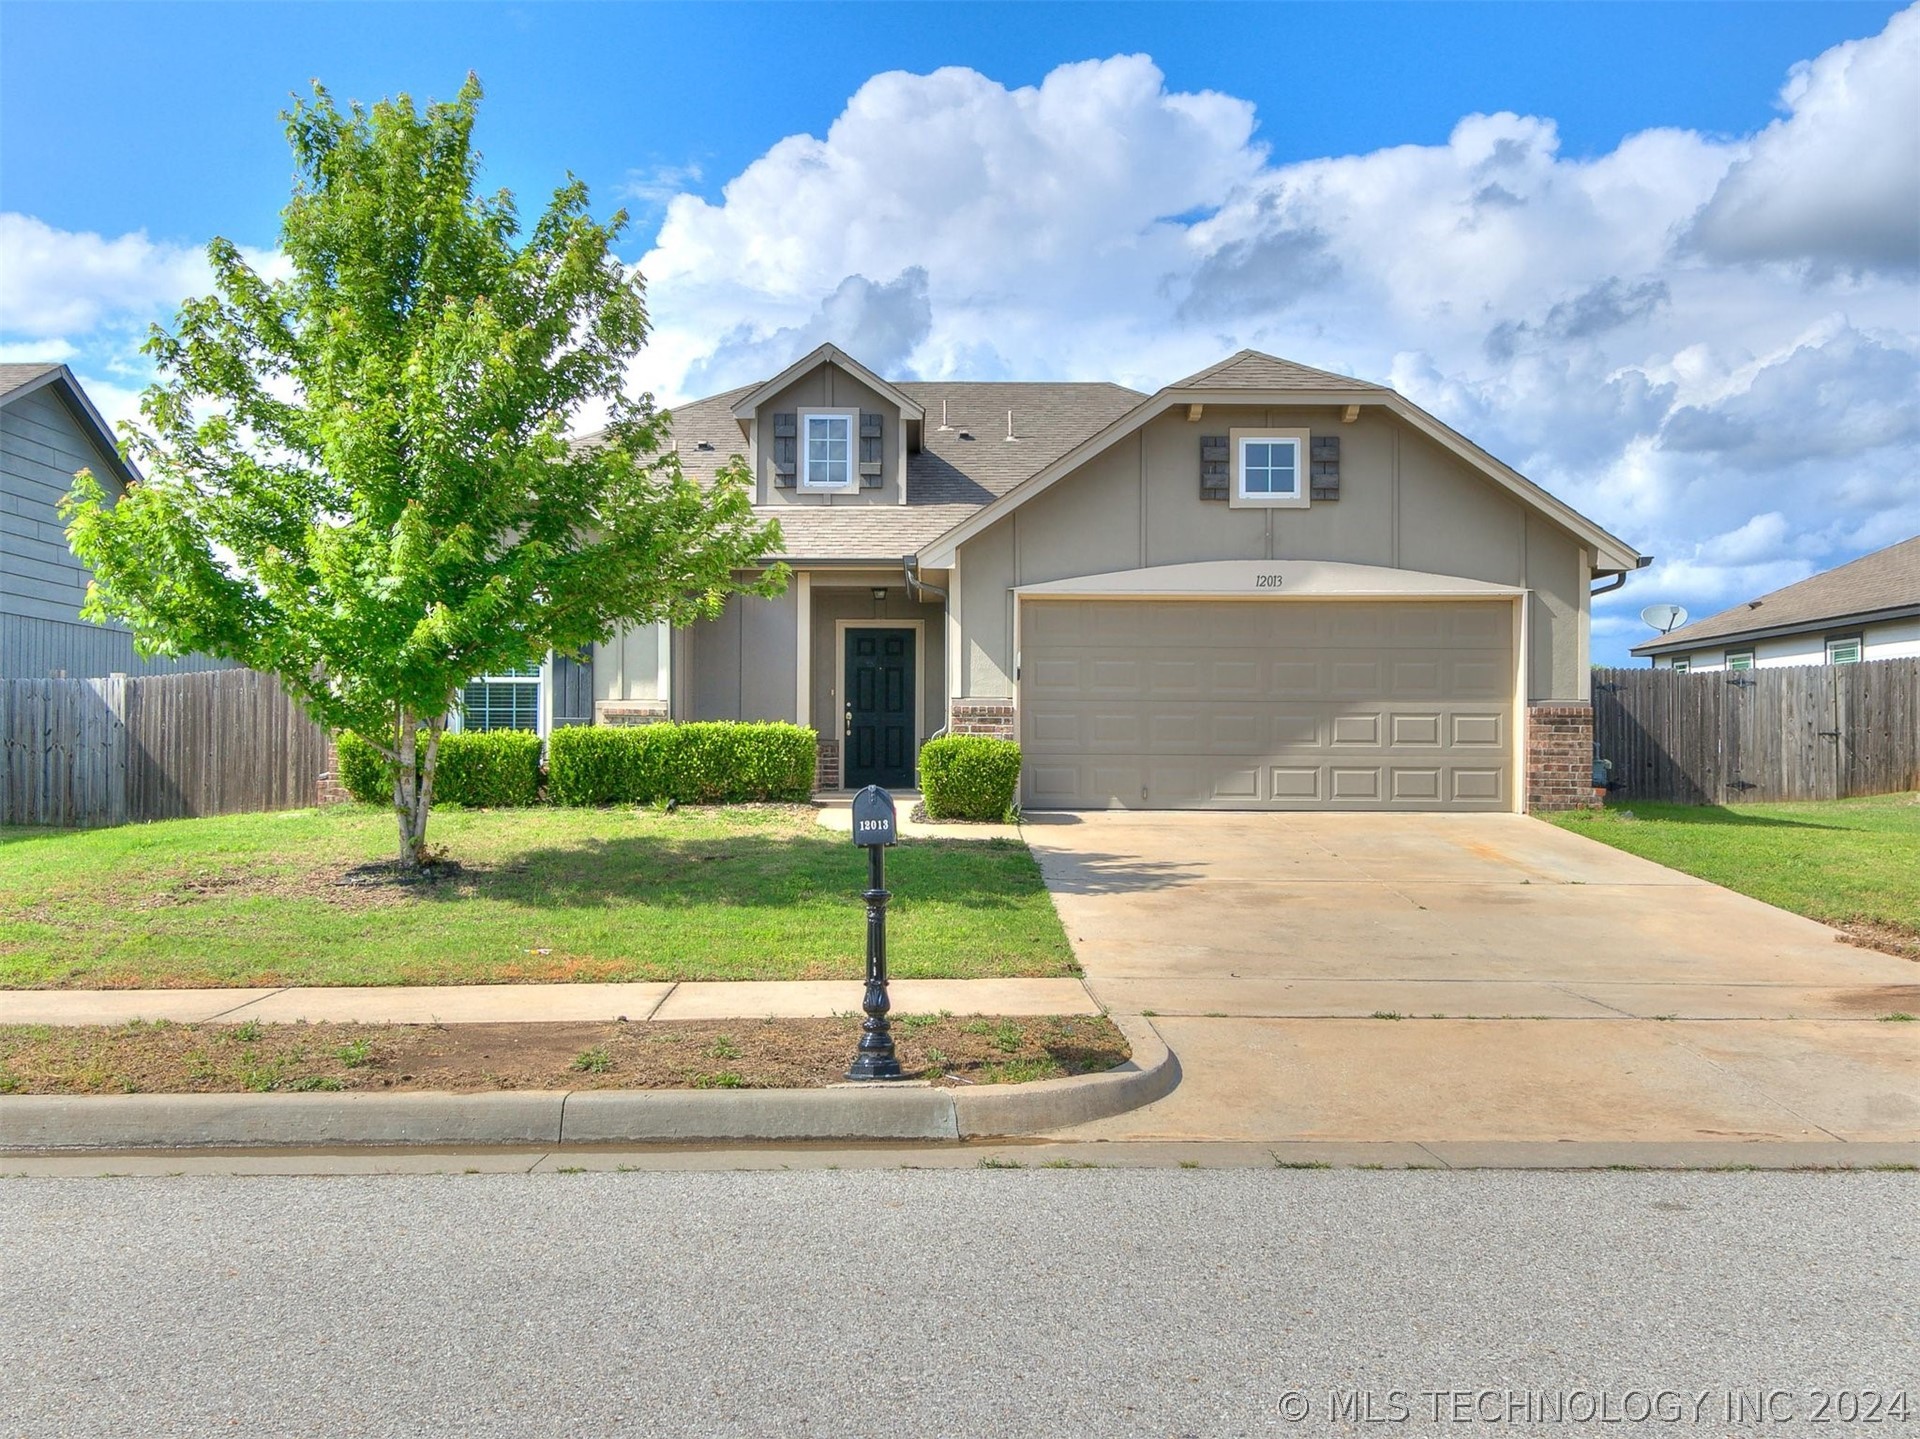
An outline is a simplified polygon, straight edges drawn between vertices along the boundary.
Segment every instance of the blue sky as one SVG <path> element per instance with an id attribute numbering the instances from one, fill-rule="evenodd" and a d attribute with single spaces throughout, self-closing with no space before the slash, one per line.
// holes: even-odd
<path id="1" fill-rule="evenodd" d="M 315 77 L 343 98 L 447 96 L 472 69 L 489 90 L 485 145 L 495 182 L 538 195 L 570 168 L 609 201 L 640 175 L 700 173 L 685 187 L 709 197 L 782 135 L 823 132 L 866 78 L 880 71 L 969 66 L 1008 86 L 1035 85 L 1060 62 L 1150 53 L 1173 90 L 1220 90 L 1258 105 L 1261 135 L 1279 162 L 1443 141 L 1462 114 L 1505 110 L 1553 116 L 1568 155 L 1601 154 L 1638 129 L 1671 125 L 1719 133 L 1749 133 L 1772 119 L 1774 93 L 1791 63 L 1882 26 L 1898 6 L 1882 3 L 1759 4 L 817 5 L 18 3 L 0 8 L 0 204 L 69 230 L 130 231 L 200 244 L 209 233 L 267 246 L 284 193 L 287 151 L 273 117 Z M 635 211 L 636 239 L 648 240 L 659 213 L 622 196 Z"/>
<path id="2" fill-rule="evenodd" d="M 1919 530 L 1920 11 L 1882 3 L 1417 5 L 326 5 L 6 4 L 0 6 L 0 357 L 68 359 L 110 414 L 126 414 L 146 376 L 138 336 L 204 282 L 198 252 L 215 233 L 268 253 L 289 173 L 276 113 L 314 76 L 345 98 L 448 95 L 471 68 L 488 87 L 479 134 L 489 173 L 530 207 L 569 168 L 636 219 L 625 254 L 648 274 L 658 331 L 632 379 L 671 400 L 749 379 L 829 337 L 894 375 L 1107 378 L 1149 389 L 1248 344 L 1395 386 L 1662 561 L 1599 611 L 1595 655 L 1616 659 L 1644 633 L 1631 614 L 1650 599 L 1677 599 L 1701 615 Z"/>

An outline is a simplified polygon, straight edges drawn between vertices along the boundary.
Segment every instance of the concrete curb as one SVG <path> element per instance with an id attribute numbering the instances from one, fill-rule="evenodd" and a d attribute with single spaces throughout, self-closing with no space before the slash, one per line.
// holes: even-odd
<path id="1" fill-rule="evenodd" d="M 395 1094 L 145 1094 L 118 1096 L 11 1096 L 0 1098 L 0 1150 L 280 1146 L 558 1143 L 565 1092 L 519 1091 L 468 1095 L 430 1092 Z"/>
<path id="2" fill-rule="evenodd" d="M 1161 1098 L 1179 1082 L 1179 1064 L 1149 1023 L 1137 1017 L 1115 1018 L 1134 1051 L 1131 1061 L 1105 1073 L 974 1090 L 849 1085 L 809 1090 L 672 1091 L 668 1090 L 507 1091 L 481 1094 L 224 1094 L 0 1097 L 0 1153 L 45 1150 L 320 1146 L 556 1144 L 827 1140 L 943 1141 L 1047 1131 L 1117 1114 Z"/>
<path id="3" fill-rule="evenodd" d="M 1181 1073 L 1178 1061 L 1149 1020 L 1136 1016 L 1108 1016 L 1129 1042 L 1132 1054 L 1130 1061 L 1107 1072 L 1013 1086 L 996 1086 L 942 1091 L 953 1096 L 960 1138 L 1012 1136 L 1057 1131 L 1139 1108 L 1166 1096 L 1179 1084 Z"/>

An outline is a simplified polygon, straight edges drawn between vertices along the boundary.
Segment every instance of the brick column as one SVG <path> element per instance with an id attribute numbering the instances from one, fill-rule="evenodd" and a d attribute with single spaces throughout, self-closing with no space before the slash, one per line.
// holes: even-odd
<path id="1" fill-rule="evenodd" d="M 953 698 L 949 705 L 949 733 L 956 735 L 985 735 L 1009 740 L 1016 739 L 1014 701 L 1006 698 Z"/>
<path id="2" fill-rule="evenodd" d="M 337 746 L 333 737 L 328 736 L 321 771 L 316 779 L 315 803 L 318 807 L 351 801 L 351 796 L 340 779 Z"/>
<path id="3" fill-rule="evenodd" d="M 1594 807 L 1598 802 L 1592 783 L 1593 743 L 1593 715 L 1589 703 L 1529 705 L 1527 744 L 1527 810 L 1546 811 Z"/>
<path id="4" fill-rule="evenodd" d="M 841 789 L 839 744 L 838 740 L 821 734 L 816 741 L 816 770 L 814 784 L 816 792 Z"/>

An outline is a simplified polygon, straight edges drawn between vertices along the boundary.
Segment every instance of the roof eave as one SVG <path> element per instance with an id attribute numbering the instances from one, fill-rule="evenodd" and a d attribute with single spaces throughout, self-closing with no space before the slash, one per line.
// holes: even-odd
<path id="1" fill-rule="evenodd" d="M 63 363 L 0 397 L 0 408 L 50 386 L 57 386 L 63 400 L 93 439 L 97 447 L 107 456 L 116 480 L 124 487 L 142 483 L 144 477 L 132 463 L 121 456 L 116 438 L 111 427 L 93 404 L 69 368 Z"/>
<path id="2" fill-rule="evenodd" d="M 1277 407 L 1323 407 L 1358 403 L 1382 406 L 1493 479 L 1594 549 L 1594 570 L 1613 574 L 1643 567 L 1639 552 L 1396 392 L 1380 388 L 1356 388 L 1352 390 L 1270 391 L 1183 389 L 1176 386 L 1163 389 L 1126 412 L 1052 463 L 918 550 L 919 562 L 930 567 L 948 567 L 958 547 L 1082 464 L 1168 409 L 1181 404 L 1258 404 Z"/>
<path id="3" fill-rule="evenodd" d="M 733 416 L 744 424 L 764 401 L 776 394 L 797 378 L 824 363 L 832 363 L 846 369 L 899 407 L 908 420 L 924 421 L 925 407 L 831 343 L 826 343 L 799 359 L 776 375 L 751 391 L 732 407 Z"/>
<path id="4" fill-rule="evenodd" d="M 1823 632 L 1854 626 L 1920 616 L 1920 602 L 1867 611 L 1856 611 L 1824 617 L 1687 638 L 1676 634 L 1630 649 L 1633 655 L 1656 656 L 1720 648 L 1745 642 Z"/>

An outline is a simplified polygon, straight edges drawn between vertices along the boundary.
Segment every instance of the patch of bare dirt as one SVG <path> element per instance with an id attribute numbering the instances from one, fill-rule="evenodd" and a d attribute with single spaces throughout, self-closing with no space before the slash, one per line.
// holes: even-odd
<path id="1" fill-rule="evenodd" d="M 808 1088 L 842 1081 L 860 1035 L 857 1015 L 831 1019 L 442 1025 L 138 1023 L 114 1027 L 0 1026 L 0 1093 L 62 1094 L 565 1089 Z M 895 1044 L 907 1075 L 949 1085 L 1019 1082 L 1109 1069 L 1130 1057 L 1126 1040 L 1105 1017 L 1001 1018 L 905 1015 L 894 1019 Z"/>
<path id="2" fill-rule="evenodd" d="M 1882 921 L 1859 920 L 1840 922 L 1834 926 L 1842 932 L 1847 943 L 1920 962 L 1920 929 Z"/>

